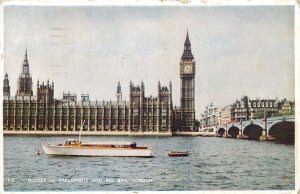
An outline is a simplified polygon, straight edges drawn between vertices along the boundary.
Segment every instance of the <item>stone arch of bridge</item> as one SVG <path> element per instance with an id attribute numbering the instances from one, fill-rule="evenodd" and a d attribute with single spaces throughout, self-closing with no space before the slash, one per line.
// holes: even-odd
<path id="1" fill-rule="evenodd" d="M 248 125 L 244 128 L 243 133 L 243 135 L 246 135 L 249 139 L 254 140 L 260 140 L 260 136 L 262 135 L 263 128 L 259 125 L 255 124 L 252 124 Z"/>
<path id="2" fill-rule="evenodd" d="M 231 126 L 228 130 L 228 134 L 227 132 L 228 136 L 230 136 L 232 138 L 237 138 L 238 133 L 239 135 L 239 131 L 240 129 L 236 126 Z"/>
<path id="3" fill-rule="evenodd" d="M 268 132 L 268 136 L 275 138 L 275 141 L 279 143 L 292 144 L 294 144 L 295 134 L 295 122 L 291 121 L 280 121 L 282 122 L 277 122 L 272 124 L 270 127 Z"/>
<path id="4" fill-rule="evenodd" d="M 224 129 L 226 128 L 219 128 L 217 131 L 218 134 L 222 136 L 223 136 L 226 130 Z"/>

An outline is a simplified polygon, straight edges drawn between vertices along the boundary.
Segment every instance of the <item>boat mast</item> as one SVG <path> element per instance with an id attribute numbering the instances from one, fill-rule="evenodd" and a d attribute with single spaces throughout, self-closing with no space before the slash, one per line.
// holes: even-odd
<path id="1" fill-rule="evenodd" d="M 80 132 L 79 135 L 79 144 L 81 139 L 81 134 L 85 121 L 86 120 L 84 120 L 81 126 Z"/>

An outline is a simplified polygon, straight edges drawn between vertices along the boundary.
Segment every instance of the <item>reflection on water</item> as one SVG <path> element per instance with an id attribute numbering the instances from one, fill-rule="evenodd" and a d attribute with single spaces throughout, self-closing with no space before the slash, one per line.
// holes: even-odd
<path id="1" fill-rule="evenodd" d="M 210 137 L 206 138 L 202 137 L 98 137 L 92 136 L 82 137 L 82 141 L 135 141 L 140 146 L 148 146 L 154 149 L 154 158 L 82 157 L 36 155 L 36 150 L 42 150 L 41 143 L 62 143 L 70 137 L 62 137 L 4 136 L 4 187 L 6 191 L 50 190 L 59 191 L 93 190 L 106 191 L 135 190 L 154 190 L 158 191 L 179 190 L 252 190 L 256 189 L 263 190 L 287 190 L 294 189 L 295 166 L 294 161 L 294 146 L 254 141 Z M 174 150 L 191 151 L 191 156 L 176 158 L 168 157 L 166 150 Z"/>

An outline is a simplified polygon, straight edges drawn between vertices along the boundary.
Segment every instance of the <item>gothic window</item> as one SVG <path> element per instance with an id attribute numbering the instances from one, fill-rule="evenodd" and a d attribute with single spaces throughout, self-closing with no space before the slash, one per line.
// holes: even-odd
<path id="1" fill-rule="evenodd" d="M 272 107 L 272 102 L 269 102 L 269 106 Z"/>
<path id="2" fill-rule="evenodd" d="M 106 109 L 105 112 L 106 117 L 110 117 L 111 111 L 108 109 Z"/>
<path id="3" fill-rule="evenodd" d="M 264 102 L 262 102 L 261 105 L 261 107 L 264 107 Z"/>
<path id="4" fill-rule="evenodd" d="M 166 118 L 164 116 L 162 119 L 162 126 L 166 126 L 167 125 Z"/>
<path id="5" fill-rule="evenodd" d="M 167 116 L 167 109 L 162 109 L 162 116 Z"/>
<path id="6" fill-rule="evenodd" d="M 96 111 L 94 108 L 91 108 L 91 115 L 95 115 Z"/>
<path id="7" fill-rule="evenodd" d="M 254 107 L 256 107 L 256 103 L 254 101 L 253 106 Z"/>
<path id="8" fill-rule="evenodd" d="M 113 109 L 112 108 L 112 113 L 113 117 L 116 117 L 117 115 L 117 110 Z"/>
<path id="9" fill-rule="evenodd" d="M 37 114 L 42 115 L 44 114 L 44 110 L 43 109 L 39 109 L 39 113 Z"/>
<path id="10" fill-rule="evenodd" d="M 139 110 L 137 109 L 133 109 L 133 115 L 136 116 L 139 114 Z"/>
<path id="11" fill-rule="evenodd" d="M 257 107 L 260 107 L 260 102 L 258 102 L 257 105 Z"/>
<path id="12" fill-rule="evenodd" d="M 266 102 L 265 105 L 265 107 L 268 107 L 268 102 Z"/>
<path id="13" fill-rule="evenodd" d="M 88 109 L 84 108 L 86 109 L 83 109 L 83 115 L 88 115 Z"/>
<path id="14" fill-rule="evenodd" d="M 65 108 L 63 109 L 62 110 L 62 114 L 65 115 L 67 114 L 65 113 L 67 113 Z"/>

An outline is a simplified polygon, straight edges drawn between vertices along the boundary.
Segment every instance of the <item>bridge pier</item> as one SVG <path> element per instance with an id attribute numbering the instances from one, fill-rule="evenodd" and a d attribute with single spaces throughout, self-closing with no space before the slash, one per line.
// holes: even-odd
<path id="1" fill-rule="evenodd" d="M 243 139 L 243 137 L 242 130 L 239 130 L 239 134 L 237 135 L 237 139 Z"/>
<path id="2" fill-rule="evenodd" d="M 260 136 L 260 139 L 258 140 L 262 141 L 266 141 L 267 139 L 267 137 L 265 136 Z"/>
<path id="3" fill-rule="evenodd" d="M 229 136 L 227 134 L 223 134 L 222 138 L 223 137 L 224 138 L 228 138 Z"/>
<path id="4" fill-rule="evenodd" d="M 263 126 L 262 134 L 259 139 L 261 141 L 266 141 L 267 139 L 267 119 L 265 116 L 262 120 Z"/>
<path id="5" fill-rule="evenodd" d="M 229 129 L 225 130 L 225 132 L 222 137 L 227 138 L 229 137 L 227 132 L 228 130 Z"/>

